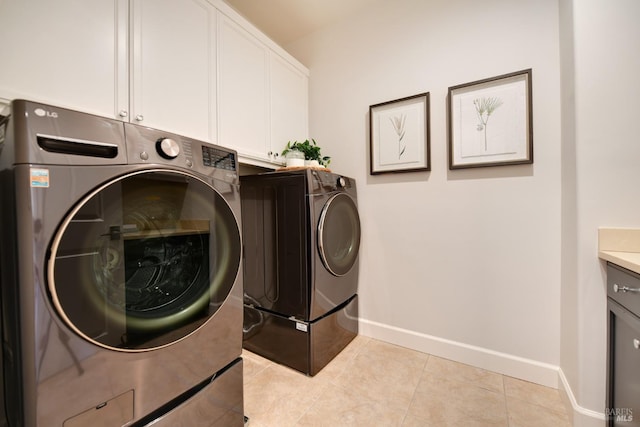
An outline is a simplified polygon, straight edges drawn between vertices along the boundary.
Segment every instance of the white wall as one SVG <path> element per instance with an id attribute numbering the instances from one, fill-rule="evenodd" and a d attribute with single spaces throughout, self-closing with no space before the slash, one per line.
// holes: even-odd
<path id="1" fill-rule="evenodd" d="M 597 258 L 597 227 L 602 226 L 640 227 L 640 200 L 633 189 L 640 180 L 640 145 L 634 125 L 640 116 L 640 85 L 636 71 L 640 68 L 640 3 L 636 0 L 492 0 L 488 1 L 401 0 L 381 2 L 348 21 L 288 46 L 290 51 L 311 69 L 311 133 L 334 159 L 333 170 L 357 177 L 364 232 L 360 283 L 362 331 L 390 341 L 552 385 L 559 364 L 562 384 L 574 406 L 575 425 L 601 425 L 605 401 L 606 303 L 604 264 Z M 533 71 L 534 133 L 535 161 L 533 165 L 456 171 L 447 171 L 446 91 L 449 86 L 531 67 Z M 368 173 L 368 106 L 426 91 L 431 92 L 432 172 L 370 177 Z"/>
<path id="2" fill-rule="evenodd" d="M 597 228 L 601 226 L 640 227 L 640 201 L 636 185 L 640 180 L 640 142 L 636 125 L 640 118 L 640 84 L 637 77 L 640 66 L 640 3 L 636 0 L 563 0 L 562 29 L 563 43 L 574 46 L 574 57 L 563 57 L 563 110 L 569 120 L 563 120 L 563 139 L 566 149 L 563 153 L 563 194 L 574 194 L 571 201 L 563 206 L 563 223 L 562 328 L 561 366 L 576 400 L 578 415 L 590 410 L 603 412 L 605 404 L 606 315 L 606 288 L 604 263 L 597 259 Z M 572 117 L 571 106 L 575 106 Z"/>
<path id="3" fill-rule="evenodd" d="M 332 170 L 357 178 L 363 229 L 360 290 L 361 333 L 552 386 L 557 385 L 557 367 L 560 362 L 560 82 L 558 0 L 395 0 L 382 0 L 352 19 L 286 47 L 310 69 L 310 131 L 325 153 L 333 157 Z M 532 67 L 535 164 L 451 171 L 447 167 L 446 103 L 447 87 Z M 428 91 L 431 95 L 431 172 L 374 176 L 368 172 L 368 106 Z"/>

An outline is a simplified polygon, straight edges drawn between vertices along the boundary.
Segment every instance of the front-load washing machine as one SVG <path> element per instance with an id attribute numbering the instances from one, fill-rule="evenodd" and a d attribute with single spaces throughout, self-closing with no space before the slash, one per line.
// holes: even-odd
<path id="1" fill-rule="evenodd" d="M 0 253 L 2 315 L 4 410 L 9 426 L 43 427 L 116 426 L 240 426 L 244 425 L 242 390 L 242 289 L 240 203 L 236 151 L 173 134 L 47 105 L 17 99 L 0 123 L 1 248 Z"/>
<path id="2" fill-rule="evenodd" d="M 244 348 L 310 375 L 315 375 L 357 335 L 358 327 L 358 257 L 361 233 L 355 180 L 325 170 L 309 169 L 296 169 L 241 177 L 241 186 L 244 246 Z"/>

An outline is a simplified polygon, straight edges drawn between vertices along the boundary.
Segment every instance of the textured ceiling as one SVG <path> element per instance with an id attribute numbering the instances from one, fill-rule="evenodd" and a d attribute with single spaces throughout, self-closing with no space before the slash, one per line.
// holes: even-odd
<path id="1" fill-rule="evenodd" d="M 322 28 L 345 19 L 363 9 L 369 5 L 380 0 L 223 0 L 227 3 L 277 43 L 283 46 Z"/>

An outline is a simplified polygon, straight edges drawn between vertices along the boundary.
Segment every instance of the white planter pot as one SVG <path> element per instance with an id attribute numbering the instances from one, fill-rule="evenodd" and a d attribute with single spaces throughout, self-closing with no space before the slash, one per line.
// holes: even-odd
<path id="1" fill-rule="evenodd" d="M 287 158 L 286 161 L 286 167 L 301 167 L 305 166 L 305 161 L 304 159 L 292 158 Z"/>
<path id="2" fill-rule="evenodd" d="M 298 150 L 292 149 L 285 155 L 286 161 L 286 167 L 303 167 L 305 164 L 304 154 Z"/>
<path id="3" fill-rule="evenodd" d="M 318 167 L 320 166 L 318 161 L 316 160 L 305 160 L 304 163 L 305 166 L 312 167 Z"/>

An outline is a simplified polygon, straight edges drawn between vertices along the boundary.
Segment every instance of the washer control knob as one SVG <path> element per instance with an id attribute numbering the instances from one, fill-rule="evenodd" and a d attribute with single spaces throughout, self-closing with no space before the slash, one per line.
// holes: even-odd
<path id="1" fill-rule="evenodd" d="M 344 177 L 339 177 L 337 180 L 337 186 L 340 188 L 344 188 L 346 185 L 346 181 Z"/>
<path id="2" fill-rule="evenodd" d="M 175 159 L 179 155 L 180 151 L 180 147 L 178 143 L 174 140 L 169 138 L 162 138 L 157 141 L 156 145 L 156 149 L 159 154 L 163 157 L 167 159 Z"/>

